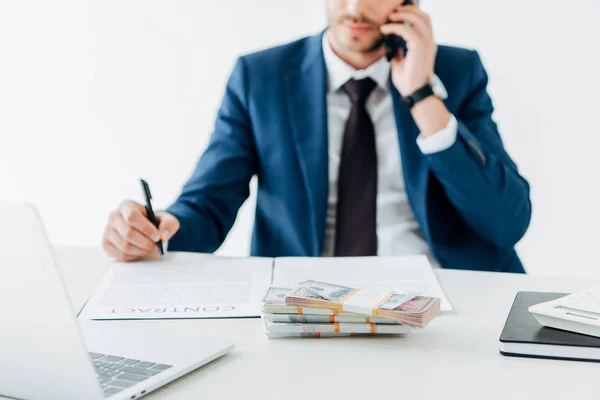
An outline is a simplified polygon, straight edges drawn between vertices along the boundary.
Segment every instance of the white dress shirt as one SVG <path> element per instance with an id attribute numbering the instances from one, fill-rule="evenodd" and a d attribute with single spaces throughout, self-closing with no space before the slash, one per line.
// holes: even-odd
<path id="1" fill-rule="evenodd" d="M 408 200 L 402 173 L 398 135 L 392 97 L 389 87 L 390 65 L 384 57 L 364 70 L 356 70 L 341 59 L 333 52 L 326 33 L 323 37 L 323 48 L 328 77 L 327 103 L 329 152 L 328 156 L 329 174 L 329 195 L 323 256 L 333 256 L 335 249 L 336 219 L 337 211 L 337 187 L 344 131 L 346 122 L 351 112 L 351 101 L 341 87 L 350 79 L 362 79 L 368 77 L 376 82 L 377 86 L 368 99 L 366 107 L 374 125 L 376 144 L 378 169 L 377 204 L 377 220 L 378 256 L 427 254 L 433 264 L 437 264 L 430 252 L 429 246 L 423 237 Z M 458 127 L 456 119 L 452 117 L 448 127 L 426 138 L 418 137 L 417 144 L 425 155 L 445 150 L 453 145 L 456 139 Z"/>

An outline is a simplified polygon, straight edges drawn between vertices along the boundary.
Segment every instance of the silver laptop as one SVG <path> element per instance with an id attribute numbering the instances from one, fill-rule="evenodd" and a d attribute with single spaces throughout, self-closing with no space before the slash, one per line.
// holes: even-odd
<path id="1" fill-rule="evenodd" d="M 89 321 L 80 323 L 76 318 L 53 257 L 53 253 L 39 216 L 34 207 L 24 204 L 0 204 L 0 395 L 21 399 L 78 399 L 94 400 L 106 398 L 115 399 L 137 399 L 231 351 L 234 345 L 195 338 L 188 332 L 165 329 L 147 329 L 132 331 L 135 322 L 107 322 Z"/>

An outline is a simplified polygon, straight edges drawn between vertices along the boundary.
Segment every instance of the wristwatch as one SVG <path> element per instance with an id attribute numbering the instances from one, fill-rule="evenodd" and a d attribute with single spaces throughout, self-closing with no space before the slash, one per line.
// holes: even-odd
<path id="1" fill-rule="evenodd" d="M 443 84 L 437 75 L 432 74 L 429 80 L 425 85 L 414 92 L 410 95 L 401 98 L 401 102 L 404 107 L 410 110 L 418 103 L 422 101 L 431 96 L 435 96 L 443 100 L 447 99 L 448 95 L 446 90 Z"/>

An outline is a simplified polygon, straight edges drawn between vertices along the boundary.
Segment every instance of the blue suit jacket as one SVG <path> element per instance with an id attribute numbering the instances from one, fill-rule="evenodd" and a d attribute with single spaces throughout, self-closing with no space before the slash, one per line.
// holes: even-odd
<path id="1" fill-rule="evenodd" d="M 326 90 L 326 68 L 323 54 L 321 34 L 239 58 L 228 82 L 210 143 L 178 199 L 168 210 L 181 221 L 181 229 L 169 242 L 169 250 L 212 253 L 223 243 L 235 220 L 239 208 L 249 195 L 249 182 L 255 174 L 258 179 L 257 204 L 251 251 L 254 256 L 320 256 L 323 249 L 328 192 L 328 148 Z M 520 176 L 516 166 L 503 147 L 496 125 L 492 120 L 493 104 L 486 90 L 487 76 L 478 54 L 465 49 L 439 46 L 435 71 L 447 88 L 450 97 L 444 103 L 459 121 L 458 139 L 450 149 L 431 155 L 423 155 L 415 142 L 419 132 L 409 112 L 401 107 L 399 94 L 391 83 L 403 171 L 407 195 L 422 232 L 443 268 L 514 272 L 525 272 L 513 247 L 526 232 L 531 214 L 528 183 Z"/>

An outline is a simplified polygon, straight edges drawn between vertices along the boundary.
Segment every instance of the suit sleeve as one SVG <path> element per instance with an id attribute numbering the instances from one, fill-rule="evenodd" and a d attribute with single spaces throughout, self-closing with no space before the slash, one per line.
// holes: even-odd
<path id="1" fill-rule="evenodd" d="M 496 125 L 492 118 L 494 108 L 490 97 L 487 92 L 488 77 L 477 51 L 473 52 L 472 71 L 469 93 L 456 114 L 458 122 L 458 135 L 453 145 L 444 151 L 426 155 L 431 169 L 443 186 L 450 201 L 458 211 L 465 223 L 485 240 L 498 247 L 513 247 L 524 235 L 530 222 L 531 216 L 530 188 L 528 182 L 520 175 L 517 167 L 504 148 Z"/>
<path id="2" fill-rule="evenodd" d="M 169 250 L 208 253 L 214 252 L 221 246 L 234 223 L 240 207 L 249 195 L 249 183 L 257 168 L 256 152 L 247 105 L 247 73 L 243 58 L 239 58 L 227 83 L 223 100 L 218 112 L 213 133 L 206 151 L 200 158 L 192 175 L 183 188 L 179 197 L 166 211 L 178 218 L 181 225 L 180 229 L 169 242 Z"/>

